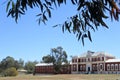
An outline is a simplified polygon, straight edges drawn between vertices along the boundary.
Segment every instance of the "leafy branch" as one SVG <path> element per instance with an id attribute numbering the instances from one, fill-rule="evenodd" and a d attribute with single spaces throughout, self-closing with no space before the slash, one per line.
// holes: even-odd
<path id="1" fill-rule="evenodd" d="M 120 11 L 118 7 L 120 3 L 120 1 L 118 0 L 71 0 L 71 3 L 76 6 L 77 6 L 77 9 L 78 13 L 71 17 L 62 24 L 61 24 L 63 33 L 66 29 L 69 33 L 71 33 L 75 34 L 78 39 L 79 40 L 77 41 L 82 40 L 83 46 L 84 44 L 84 38 L 88 38 L 92 43 L 91 32 L 92 31 L 96 31 L 100 25 L 106 28 L 109 28 L 105 22 L 104 23 L 104 19 L 107 19 L 109 16 L 106 15 L 106 12 L 109 12 L 110 14 L 111 20 L 113 20 L 113 19 L 118 21 L 119 19 L 119 17 Z M 48 22 L 48 18 L 51 18 L 52 14 L 52 10 L 56 7 L 57 8 L 61 6 L 61 4 L 67 4 L 67 0 L 15 0 L 8 0 L 6 10 L 7 14 L 8 12 L 7 16 L 12 16 L 12 18 L 14 18 L 17 23 L 18 19 L 21 15 L 25 15 L 26 10 L 27 12 L 28 7 L 32 9 L 34 9 L 36 7 L 40 8 L 40 13 L 37 14 L 38 20 L 39 25 L 42 21 L 45 25 L 47 20 Z M 55 25 L 58 26 L 60 25 Z"/>

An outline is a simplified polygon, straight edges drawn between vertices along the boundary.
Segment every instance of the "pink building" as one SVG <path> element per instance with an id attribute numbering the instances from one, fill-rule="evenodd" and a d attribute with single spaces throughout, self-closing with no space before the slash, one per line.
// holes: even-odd
<path id="1" fill-rule="evenodd" d="M 113 56 L 112 55 L 105 52 L 96 52 L 88 51 L 88 52 L 81 54 L 83 55 L 77 56 L 72 57 L 71 72 L 72 73 L 81 73 L 79 74 L 88 73 L 99 73 L 97 74 L 102 73 L 112 74 L 112 73 L 116 74 L 120 74 L 120 59 L 117 59 Z"/>

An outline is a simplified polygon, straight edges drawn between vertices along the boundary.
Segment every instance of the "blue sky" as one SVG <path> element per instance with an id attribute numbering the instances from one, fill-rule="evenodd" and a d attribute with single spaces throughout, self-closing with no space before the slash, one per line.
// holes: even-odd
<path id="1" fill-rule="evenodd" d="M 66 6 L 62 5 L 60 8 L 56 9 L 52 12 L 52 17 L 47 23 L 47 25 L 41 24 L 42 25 L 38 25 L 36 21 L 37 17 L 35 15 L 40 12 L 39 11 L 38 9 L 33 9 L 35 10 L 28 9 L 28 12 L 27 10 L 26 15 L 20 17 L 17 24 L 15 22 L 13 18 L 9 17 L 7 19 L 6 15 L 5 6 L 7 5 L 2 5 L 2 2 L 4 1 L 0 1 L 1 8 L 0 9 L 0 60 L 1 60 L 7 56 L 11 56 L 18 60 L 20 58 L 21 58 L 26 61 L 31 60 L 29 61 L 33 61 L 35 60 L 40 61 L 42 57 L 42 56 L 46 55 L 50 53 L 50 49 L 58 46 L 62 46 L 65 51 L 67 52 L 69 57 L 72 55 L 79 55 L 88 50 L 95 51 L 104 51 L 109 53 L 117 57 L 118 58 L 120 58 L 120 35 L 119 37 L 120 33 L 120 22 L 114 21 L 112 23 L 110 19 L 106 20 L 107 25 L 108 23 L 109 28 L 110 29 L 108 29 L 101 27 L 96 32 L 92 32 L 92 38 L 93 42 L 92 43 L 88 40 L 86 38 L 85 42 L 85 46 L 82 45 L 80 41 L 77 41 L 77 38 L 72 34 L 67 33 L 69 32 L 62 33 L 62 31 L 60 27 L 53 28 L 52 26 L 58 23 L 62 23 L 69 17 L 75 14 L 76 12 L 75 7 L 71 6 L 70 3 Z"/>

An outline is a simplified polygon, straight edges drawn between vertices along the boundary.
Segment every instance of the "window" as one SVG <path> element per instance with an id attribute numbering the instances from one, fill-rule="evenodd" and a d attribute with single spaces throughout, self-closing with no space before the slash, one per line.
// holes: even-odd
<path id="1" fill-rule="evenodd" d="M 84 60 L 86 63 L 86 58 Z"/>
<path id="2" fill-rule="evenodd" d="M 80 67 L 81 72 L 83 69 L 82 64 Z"/>
<path id="3" fill-rule="evenodd" d="M 84 62 L 83 58 L 82 60 L 81 58 L 82 62 Z"/>
<path id="4" fill-rule="evenodd" d="M 80 63 L 78 66 L 78 71 L 80 71 Z"/>
<path id="5" fill-rule="evenodd" d="M 120 63 L 119 65 L 119 71 L 120 69 Z"/>
<path id="6" fill-rule="evenodd" d="M 90 61 L 90 58 L 88 58 L 88 61 Z"/>
<path id="7" fill-rule="evenodd" d="M 77 62 L 77 59 L 75 59 L 75 62 Z"/>
<path id="8" fill-rule="evenodd" d="M 118 68 L 118 64 L 115 64 L 115 69 L 117 72 Z"/>
<path id="9" fill-rule="evenodd" d="M 80 62 L 80 59 L 78 59 L 78 62 Z"/>
<path id="10" fill-rule="evenodd" d="M 95 69 L 95 65 L 94 64 L 92 68 L 94 72 Z"/>
<path id="11" fill-rule="evenodd" d="M 98 58 L 96 58 L 96 61 L 98 61 Z"/>
<path id="12" fill-rule="evenodd" d="M 92 58 L 92 61 L 94 61 L 94 58 Z"/>
<path id="13" fill-rule="evenodd" d="M 114 70 L 114 64 L 111 64 L 111 70 Z"/>
<path id="14" fill-rule="evenodd" d="M 107 64 L 107 69 L 109 72 L 110 68 L 110 64 Z"/>
<path id="15" fill-rule="evenodd" d="M 95 71 L 97 71 L 97 65 L 95 65 Z"/>
<path id="16" fill-rule="evenodd" d="M 100 68 L 102 71 L 103 67 L 103 64 L 100 64 Z"/>
<path id="17" fill-rule="evenodd" d="M 93 59 L 96 61 L 97 58 Z"/>
<path id="18" fill-rule="evenodd" d="M 98 61 L 100 61 L 100 57 L 98 57 Z"/>
<path id="19" fill-rule="evenodd" d="M 74 63 L 74 59 L 72 59 L 73 64 Z"/>
<path id="20" fill-rule="evenodd" d="M 85 72 L 86 68 L 85 65 L 83 65 L 83 69 Z"/>
<path id="21" fill-rule="evenodd" d="M 104 61 L 104 57 L 102 57 L 102 61 Z"/>
<path id="22" fill-rule="evenodd" d="M 74 65 L 73 66 L 73 71 L 76 71 L 76 67 L 78 66 Z"/>
<path id="23" fill-rule="evenodd" d="M 84 58 L 83 61 L 84 63 Z"/>

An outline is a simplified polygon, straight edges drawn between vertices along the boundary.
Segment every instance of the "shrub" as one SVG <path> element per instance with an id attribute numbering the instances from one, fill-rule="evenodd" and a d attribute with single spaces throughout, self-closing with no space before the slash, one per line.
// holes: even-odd
<path id="1" fill-rule="evenodd" d="M 2 72 L 4 73 L 1 75 L 6 76 L 17 76 L 18 74 L 18 70 L 17 72 L 16 68 L 12 67 L 10 68 L 9 68 Z"/>

